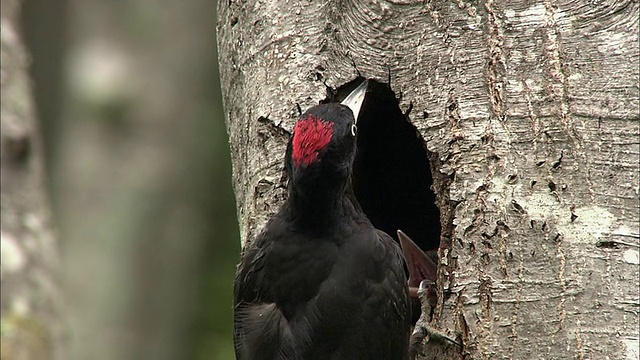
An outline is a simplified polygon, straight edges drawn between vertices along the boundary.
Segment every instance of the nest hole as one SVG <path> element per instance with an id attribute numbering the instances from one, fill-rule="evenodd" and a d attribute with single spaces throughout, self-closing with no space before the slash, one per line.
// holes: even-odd
<path id="1" fill-rule="evenodd" d="M 437 156 L 426 149 L 426 144 L 417 129 L 411 123 L 408 115 L 402 112 L 395 94 L 388 84 L 381 83 L 374 80 L 369 80 L 369 88 L 360 112 L 358 120 L 357 150 L 352 181 L 355 195 L 363 209 L 375 227 L 384 231 L 397 240 L 396 230 L 400 229 L 410 236 L 419 247 L 425 251 L 438 249 L 442 231 L 440 212 L 432 186 L 434 182 L 432 171 L 440 164 L 431 164 L 430 159 L 437 161 Z M 359 78 L 341 87 L 334 96 L 334 101 L 344 97 L 364 79 Z M 435 189 L 444 190 L 449 188 L 436 183 Z"/>

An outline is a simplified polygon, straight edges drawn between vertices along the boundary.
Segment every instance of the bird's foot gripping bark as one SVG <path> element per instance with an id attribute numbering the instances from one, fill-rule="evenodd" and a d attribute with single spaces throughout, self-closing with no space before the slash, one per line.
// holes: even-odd
<path id="1" fill-rule="evenodd" d="M 452 338 L 428 325 L 432 314 L 432 310 L 437 303 L 437 290 L 436 286 L 437 274 L 437 254 L 434 250 L 425 252 L 416 245 L 410 237 L 400 230 L 396 231 L 407 264 L 409 275 L 408 283 L 410 296 L 419 299 L 421 304 L 421 317 L 415 326 L 410 339 L 409 350 L 410 359 L 416 359 L 419 354 L 426 353 L 432 354 L 435 351 L 426 351 L 428 347 L 439 346 L 443 344 L 451 344 L 456 345 L 461 348 L 461 344 Z"/>
<path id="2" fill-rule="evenodd" d="M 422 308 L 422 314 L 421 318 L 416 325 L 410 338 L 409 349 L 410 359 L 414 360 L 419 355 L 424 355 L 423 352 L 428 353 L 432 351 L 425 351 L 428 346 L 440 346 L 450 344 L 463 348 L 460 343 L 442 332 L 430 326 L 427 319 L 430 315 L 433 304 L 433 300 L 435 291 L 435 283 L 429 280 L 423 280 L 417 290 L 417 294 L 421 302 Z"/>
<path id="3" fill-rule="evenodd" d="M 461 344 L 445 334 L 428 325 L 417 324 L 414 329 L 410 339 L 409 351 L 410 359 L 415 360 L 419 354 L 422 354 L 425 342 L 428 343 L 432 341 L 443 343 L 450 343 L 461 348 Z"/>

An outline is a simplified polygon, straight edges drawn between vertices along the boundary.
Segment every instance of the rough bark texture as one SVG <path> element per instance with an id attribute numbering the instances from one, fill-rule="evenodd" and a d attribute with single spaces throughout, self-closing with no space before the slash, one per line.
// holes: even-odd
<path id="1" fill-rule="evenodd" d="M 432 325 L 461 340 L 463 350 L 429 343 L 427 358 L 512 359 L 638 359 L 639 140 L 638 3 L 634 1 L 489 1 L 475 2 L 413 1 L 369 2 L 345 1 L 220 2 L 218 31 L 221 76 L 224 102 L 231 145 L 238 214 L 243 243 L 249 243 L 286 195 L 282 176 L 284 147 L 297 115 L 295 103 L 306 109 L 326 97 L 325 84 L 336 88 L 358 75 L 385 81 L 390 70 L 393 90 L 402 96 L 400 106 L 407 110 L 412 103 L 411 119 L 431 152 L 444 228 L 440 254 L 439 299 Z"/>
<path id="2" fill-rule="evenodd" d="M 2 124 L 1 147 L 1 241 L 2 321 L 1 325 L 2 343 L 2 359 L 63 359 L 62 325 L 60 312 L 61 298 L 58 282 L 58 271 L 57 242 L 52 230 L 49 205 L 45 191 L 42 148 L 27 69 L 29 58 L 23 46 L 19 32 L 18 16 L 20 7 L 20 1 L 3 0 L 1 4 L 2 17 L 1 46 L 1 88 L 2 94 L 1 117 Z"/>

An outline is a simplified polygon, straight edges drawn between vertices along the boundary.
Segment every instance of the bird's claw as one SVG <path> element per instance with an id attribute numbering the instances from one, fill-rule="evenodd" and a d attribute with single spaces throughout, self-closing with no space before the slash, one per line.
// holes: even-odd
<path id="1" fill-rule="evenodd" d="M 422 344 L 426 338 L 428 342 L 432 340 L 443 342 L 448 342 L 462 348 L 462 345 L 457 341 L 440 331 L 430 326 L 426 325 L 416 325 L 410 339 L 409 351 L 410 359 L 415 359 L 420 352 L 421 354 Z"/>
<path id="2" fill-rule="evenodd" d="M 429 290 L 433 290 L 434 289 L 436 284 L 434 281 L 427 279 L 421 281 L 418 289 L 418 293 L 421 294 Z"/>

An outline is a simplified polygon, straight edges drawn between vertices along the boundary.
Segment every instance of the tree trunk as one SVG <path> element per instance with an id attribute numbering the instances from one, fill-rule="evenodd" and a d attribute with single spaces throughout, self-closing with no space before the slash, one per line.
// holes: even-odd
<path id="1" fill-rule="evenodd" d="M 1 218 L 2 323 L 1 327 L 2 341 L 2 359 L 64 359 L 63 327 L 61 312 L 62 298 L 58 281 L 59 268 L 57 239 L 52 229 L 50 209 L 46 192 L 42 147 L 27 68 L 29 64 L 29 57 L 22 43 L 19 20 L 20 0 L 3 0 L 1 4 L 2 23 L 1 42 L 2 73 L 1 86 L 2 94 L 1 117 L 2 126 L 1 143 L 1 185 L 2 207 Z"/>
<path id="2" fill-rule="evenodd" d="M 398 1 L 379 3 L 341 0 L 320 2 L 220 2 L 218 23 L 221 82 L 232 153 L 234 180 L 243 245 L 252 240 L 286 195 L 282 173 L 285 144 L 297 118 L 296 103 L 304 110 L 326 98 L 325 86 L 336 88 L 359 75 L 386 83 L 388 76 L 401 105 L 427 143 L 442 226 L 439 277 L 439 301 L 430 324 L 460 341 L 463 348 L 426 343 L 426 358 L 508 359 L 634 359 L 638 358 L 639 140 L 638 2 L 599 1 L 581 4 L 565 1 L 482 2 Z"/>

